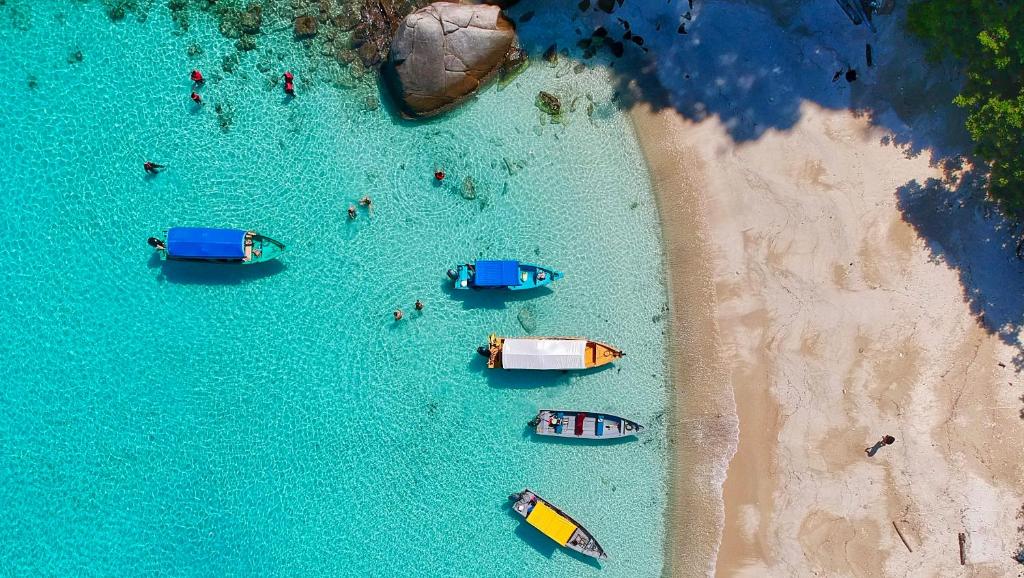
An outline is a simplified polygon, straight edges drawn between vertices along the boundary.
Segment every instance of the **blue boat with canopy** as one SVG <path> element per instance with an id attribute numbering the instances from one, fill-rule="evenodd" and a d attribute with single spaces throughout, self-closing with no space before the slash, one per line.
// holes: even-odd
<path id="1" fill-rule="evenodd" d="M 161 252 L 170 260 L 196 261 L 221 263 L 248 264 L 264 262 L 277 258 L 286 248 L 282 243 L 253 231 L 238 229 L 175 227 L 167 230 L 165 240 L 154 237 L 149 238 L 148 244 Z"/>
<path id="2" fill-rule="evenodd" d="M 463 264 L 447 271 L 455 289 L 493 289 L 526 290 L 545 286 L 562 278 L 563 273 L 542 266 L 511 260 L 479 260 L 472 263 Z"/>

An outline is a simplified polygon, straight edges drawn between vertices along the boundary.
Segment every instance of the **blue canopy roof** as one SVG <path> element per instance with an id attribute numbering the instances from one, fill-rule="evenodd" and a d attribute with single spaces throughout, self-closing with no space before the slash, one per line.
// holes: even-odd
<path id="1" fill-rule="evenodd" d="M 201 259 L 242 259 L 244 255 L 244 242 L 246 231 L 237 229 L 192 228 L 176 227 L 168 230 L 167 237 L 167 252 L 171 257 Z"/>
<path id="2" fill-rule="evenodd" d="M 486 287 L 494 287 L 517 286 L 521 284 L 519 276 L 519 265 L 518 261 L 476 261 L 476 272 L 474 282 L 475 286 Z"/>

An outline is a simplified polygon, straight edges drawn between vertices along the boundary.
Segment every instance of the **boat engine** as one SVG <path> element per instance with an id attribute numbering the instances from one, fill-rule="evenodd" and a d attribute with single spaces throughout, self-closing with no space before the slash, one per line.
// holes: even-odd
<path id="1" fill-rule="evenodd" d="M 161 240 L 155 237 L 148 237 L 147 243 L 152 247 L 158 249 L 162 249 L 164 244 Z"/>
<path id="2" fill-rule="evenodd" d="M 447 275 L 450 279 L 455 280 L 458 276 L 457 272 L 453 269 L 449 269 L 448 271 L 447 269 Z"/>
<path id="3" fill-rule="evenodd" d="M 477 353 L 484 357 L 489 358 L 491 357 L 490 351 L 488 347 L 480 346 L 476 349 Z"/>

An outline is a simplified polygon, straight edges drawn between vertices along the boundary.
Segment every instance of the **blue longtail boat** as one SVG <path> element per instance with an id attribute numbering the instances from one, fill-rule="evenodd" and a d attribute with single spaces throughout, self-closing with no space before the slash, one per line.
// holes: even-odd
<path id="1" fill-rule="evenodd" d="M 237 229 L 175 227 L 167 230 L 165 240 L 153 237 L 148 239 L 149 245 L 162 253 L 170 260 L 196 261 L 247 265 L 276 259 L 286 249 L 282 243 L 253 231 Z"/>
<path id="2" fill-rule="evenodd" d="M 479 260 L 472 263 L 460 265 L 454 269 L 450 269 L 447 273 L 455 289 L 493 289 L 526 290 L 545 286 L 562 278 L 564 273 L 552 269 L 533 264 L 523 263 L 513 260 Z"/>

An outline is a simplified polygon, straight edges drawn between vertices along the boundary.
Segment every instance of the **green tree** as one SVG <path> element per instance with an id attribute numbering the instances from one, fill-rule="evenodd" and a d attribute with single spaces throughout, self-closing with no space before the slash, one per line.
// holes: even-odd
<path id="1" fill-rule="evenodd" d="M 964 87 L 953 102 L 968 111 L 967 129 L 976 144 L 975 153 L 991 164 L 989 192 L 1008 211 L 1018 217 L 1024 216 L 1024 0 L 920 0 L 909 6 L 908 27 L 910 32 L 926 41 L 933 59 L 954 56 L 963 60 L 966 72 Z"/>

